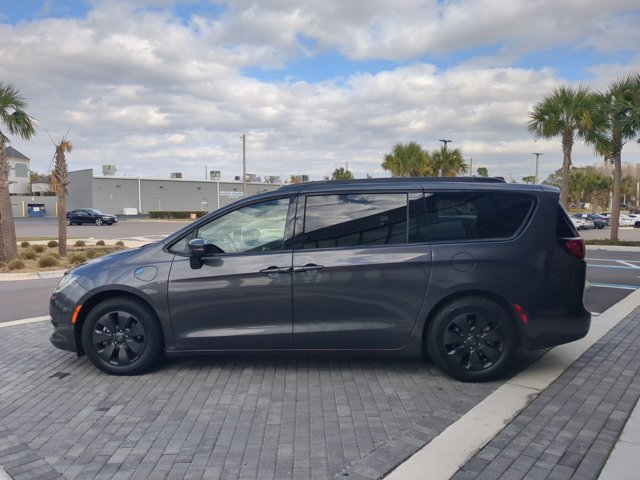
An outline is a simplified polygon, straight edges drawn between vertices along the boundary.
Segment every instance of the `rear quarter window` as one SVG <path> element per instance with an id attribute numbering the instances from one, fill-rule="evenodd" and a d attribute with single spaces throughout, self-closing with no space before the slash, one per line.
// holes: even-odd
<path id="1" fill-rule="evenodd" d="M 494 239 L 503 239 L 513 237 L 522 227 L 528 218 L 535 204 L 535 198 L 526 194 L 494 192 L 435 192 L 427 197 L 427 222 L 425 234 L 431 242 L 446 241 Z"/>

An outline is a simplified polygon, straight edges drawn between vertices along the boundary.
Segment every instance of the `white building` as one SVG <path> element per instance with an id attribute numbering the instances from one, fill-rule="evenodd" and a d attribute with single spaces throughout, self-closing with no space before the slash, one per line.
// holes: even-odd
<path id="1" fill-rule="evenodd" d="M 5 148 L 7 160 L 9 165 L 9 193 L 16 195 L 25 195 L 30 193 L 30 159 L 11 146 Z"/>

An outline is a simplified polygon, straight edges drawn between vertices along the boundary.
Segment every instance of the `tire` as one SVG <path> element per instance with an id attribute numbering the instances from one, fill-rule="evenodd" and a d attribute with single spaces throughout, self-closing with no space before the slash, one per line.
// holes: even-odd
<path id="1" fill-rule="evenodd" d="M 97 218 L 95 219 L 95 223 L 98 227 L 99 226 L 103 225 L 103 220 L 101 218 Z"/>
<path id="2" fill-rule="evenodd" d="M 458 380 L 469 382 L 482 382 L 496 379 L 505 375 L 510 368 L 517 346 L 517 333 L 513 319 L 501 306 L 484 297 L 466 297 L 451 302 L 438 311 L 429 325 L 426 341 L 428 352 L 434 362 L 448 375 Z"/>
<path id="3" fill-rule="evenodd" d="M 66 221 L 67 226 L 69 226 L 73 225 L 73 221 L 72 223 L 71 219 L 67 218 Z"/>
<path id="4" fill-rule="evenodd" d="M 82 347 L 89 360 L 98 368 L 107 373 L 115 375 L 135 375 L 143 373 L 153 367 L 162 354 L 163 346 L 161 328 L 154 313 L 145 305 L 138 301 L 128 298 L 116 297 L 99 303 L 91 310 L 84 322 L 81 334 Z"/>

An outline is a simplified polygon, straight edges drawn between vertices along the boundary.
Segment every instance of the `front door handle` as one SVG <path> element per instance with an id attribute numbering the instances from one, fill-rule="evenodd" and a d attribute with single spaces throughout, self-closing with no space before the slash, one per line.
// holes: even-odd
<path id="1" fill-rule="evenodd" d="M 323 269 L 326 267 L 323 265 L 319 265 L 312 263 L 310 263 L 303 266 L 294 266 L 293 269 L 294 272 L 305 272 L 318 271 Z"/>
<path id="2" fill-rule="evenodd" d="M 270 267 L 260 270 L 259 269 L 259 273 L 270 275 L 282 273 L 290 273 L 291 271 L 291 267 L 286 267 L 270 266 Z"/>

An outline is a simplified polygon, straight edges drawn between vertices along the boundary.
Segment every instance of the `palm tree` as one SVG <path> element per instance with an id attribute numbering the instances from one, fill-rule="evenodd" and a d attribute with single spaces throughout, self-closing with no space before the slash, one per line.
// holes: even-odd
<path id="1" fill-rule="evenodd" d="M 66 210 L 66 202 L 67 186 L 69 182 L 68 173 L 68 168 L 66 158 L 66 153 L 72 151 L 72 146 L 71 142 L 67 140 L 65 135 L 55 147 L 55 152 L 54 157 L 55 165 L 51 175 L 51 181 L 52 189 L 58 196 L 58 242 L 59 256 L 67 256 L 67 233 Z"/>
<path id="2" fill-rule="evenodd" d="M 444 145 L 438 150 L 434 150 L 430 155 L 435 175 L 442 177 L 448 177 L 457 176 L 458 174 L 467 172 L 468 166 L 465 162 L 462 153 L 458 148 L 451 150 Z"/>
<path id="3" fill-rule="evenodd" d="M 9 166 L 6 154 L 5 147 L 10 141 L 0 128 L 0 260 L 9 261 L 17 257 L 17 249 L 15 229 L 9 189 Z M 24 99 L 16 88 L 10 84 L 6 85 L 0 82 L 0 127 L 4 126 L 10 134 L 17 135 L 28 141 L 35 133 L 34 122 L 24 111 L 27 105 Z"/>
<path id="4" fill-rule="evenodd" d="M 398 143 L 394 146 L 392 152 L 385 155 L 382 165 L 383 169 L 391 172 L 393 177 L 407 177 L 428 176 L 433 174 L 433 171 L 428 153 L 417 142 L 411 142 L 406 144 Z"/>
<path id="5" fill-rule="evenodd" d="M 562 177 L 562 183 L 560 189 L 560 200 L 563 206 L 568 207 L 569 170 L 572 164 L 572 150 L 576 136 L 584 139 L 593 127 L 592 117 L 594 102 L 594 97 L 590 90 L 585 87 L 570 88 L 563 85 L 553 90 L 551 94 L 535 105 L 533 110 L 530 114 L 530 121 L 527 129 L 539 138 L 552 138 L 560 136 L 563 154 Z"/>
<path id="6" fill-rule="evenodd" d="M 602 155 L 613 164 L 613 186 L 611 220 L 611 240 L 618 240 L 620 205 L 622 186 L 622 150 L 624 145 L 628 140 L 635 139 L 640 133 L 640 121 L 638 117 L 640 110 L 640 75 L 634 74 L 614 81 L 610 85 L 608 91 L 596 95 L 597 103 L 594 107 L 595 121 L 586 139 L 594 148 L 596 154 Z"/>

